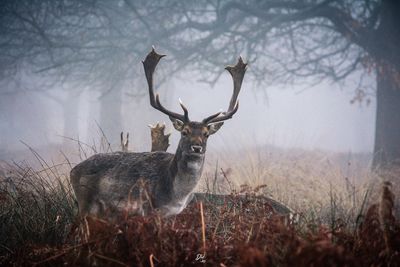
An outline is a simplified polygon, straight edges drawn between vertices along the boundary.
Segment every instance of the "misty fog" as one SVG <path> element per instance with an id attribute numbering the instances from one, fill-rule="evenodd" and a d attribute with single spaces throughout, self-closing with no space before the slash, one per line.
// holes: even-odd
<path id="1" fill-rule="evenodd" d="M 167 59 L 158 65 L 155 77 L 155 87 L 164 105 L 179 113 L 179 98 L 188 106 L 190 119 L 198 120 L 227 108 L 232 91 L 232 80 L 228 72 L 223 69 L 225 65 L 234 64 L 240 54 L 249 65 L 239 97 L 240 108 L 233 118 L 226 122 L 222 130 L 210 138 L 208 150 L 215 152 L 261 147 L 275 147 L 289 150 L 295 148 L 328 152 L 361 153 L 376 157 L 376 161 L 395 158 L 399 150 L 392 144 L 398 139 L 395 119 L 390 116 L 396 106 L 396 97 L 385 97 L 394 103 L 381 103 L 378 110 L 376 94 L 381 73 L 375 71 L 374 56 L 367 44 L 348 38 L 348 34 L 341 31 L 340 21 L 311 16 L 292 23 L 272 19 L 275 11 L 256 1 L 248 3 L 248 9 L 237 6 L 231 8 L 228 0 L 225 11 L 211 1 L 204 6 L 196 1 L 190 1 L 180 4 L 142 1 L 46 2 L 43 7 L 28 2 L 18 5 L 4 2 L 5 12 L 2 20 L 5 48 L 0 75 L 0 159 L 21 160 L 29 146 L 49 156 L 65 151 L 77 153 L 77 141 L 89 146 L 95 146 L 107 139 L 113 151 L 120 150 L 120 132 L 130 132 L 130 151 L 149 151 L 151 142 L 149 125 L 165 121 L 168 131 L 172 132 L 170 152 L 175 150 L 180 135 L 172 127 L 168 117 L 150 106 L 147 85 L 141 61 L 154 44 L 158 52 L 168 55 Z M 342 6 L 356 19 L 368 18 L 369 14 L 362 6 L 351 2 Z M 265 15 L 249 12 L 254 8 L 266 8 Z M 23 16 L 30 16 L 36 24 L 29 23 Z M 282 17 L 287 7 L 282 7 Z M 387 74 L 393 72 L 388 66 Z"/>
<path id="2" fill-rule="evenodd" d="M 371 152 L 373 148 L 376 103 L 373 99 L 368 106 L 365 102 L 350 104 L 350 100 L 354 97 L 354 92 L 330 83 L 324 83 L 314 86 L 260 87 L 245 79 L 239 99 L 240 107 L 234 119 L 227 121 L 221 131 L 209 139 L 209 151 L 227 150 L 268 145 L 285 148 L 300 148 L 308 150 L 319 150 L 350 153 Z M 61 151 L 65 145 L 76 146 L 75 142 L 64 137 L 69 137 L 90 144 L 99 142 L 101 135 L 99 120 L 99 99 L 102 95 L 92 90 L 75 88 L 71 93 L 74 99 L 72 110 L 76 109 L 78 124 L 76 129 L 65 129 L 64 114 L 59 102 L 67 97 L 66 90 L 55 89 L 42 92 L 29 91 L 1 96 L 1 117 L 0 121 L 2 150 L 0 154 L 1 159 L 21 158 L 14 153 L 28 149 L 21 141 L 38 150 L 46 150 L 47 145 L 57 146 Z M 197 80 L 192 74 L 186 78 L 171 79 L 156 87 L 166 106 L 179 111 L 178 98 L 182 100 L 188 108 L 191 119 L 200 120 L 209 115 L 227 108 L 232 89 L 232 81 L 226 71 L 213 87 Z M 142 86 L 143 95 L 135 96 L 129 93 L 129 87 L 123 92 L 121 105 L 123 129 L 113 129 L 130 133 L 130 148 L 135 151 L 148 151 L 150 147 L 150 130 L 147 125 L 164 121 L 172 135 L 169 151 L 174 151 L 180 134 L 173 129 L 168 117 L 150 107 L 146 87 L 144 83 L 137 86 Z M 106 136 L 115 151 L 119 149 L 119 136 Z M 75 115 L 68 113 L 67 118 Z M 106 134 L 108 129 L 102 129 Z"/>

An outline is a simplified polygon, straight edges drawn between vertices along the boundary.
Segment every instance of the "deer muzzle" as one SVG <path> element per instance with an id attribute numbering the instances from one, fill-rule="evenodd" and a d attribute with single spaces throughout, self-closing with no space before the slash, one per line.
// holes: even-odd
<path id="1" fill-rule="evenodd" d="M 201 153 L 203 151 L 203 147 L 199 145 L 191 145 L 191 151 L 194 153 Z"/>

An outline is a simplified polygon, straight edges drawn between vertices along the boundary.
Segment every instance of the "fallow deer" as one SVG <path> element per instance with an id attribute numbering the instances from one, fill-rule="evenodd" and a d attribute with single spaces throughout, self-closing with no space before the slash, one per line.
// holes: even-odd
<path id="1" fill-rule="evenodd" d="M 71 170 L 70 178 L 78 203 L 80 215 L 90 214 L 103 217 L 115 215 L 116 212 L 129 211 L 133 214 L 145 214 L 152 210 L 158 211 L 161 215 L 166 216 L 180 213 L 184 209 L 191 199 L 193 191 L 199 180 L 202 172 L 208 137 L 218 131 L 226 120 L 230 119 L 237 112 L 239 105 L 237 100 L 241 87 L 247 64 L 240 57 L 236 65 L 226 67 L 233 79 L 233 91 L 228 110 L 224 112 L 219 112 L 208 117 L 199 122 L 190 120 L 187 108 L 180 102 L 183 114 L 176 113 L 165 108 L 161 103 L 158 94 L 154 95 L 153 77 L 156 67 L 163 55 L 157 54 L 153 48 L 142 63 L 147 81 L 151 106 L 169 116 L 175 129 L 182 134 L 175 155 L 164 151 L 135 153 L 121 152 L 102 154 L 97 154 L 78 164 Z"/>
<path id="2" fill-rule="evenodd" d="M 152 125 L 148 124 L 151 130 L 151 139 L 152 141 L 151 152 L 160 151 L 167 151 L 167 150 L 169 146 L 169 141 L 170 133 L 165 134 L 165 124 L 162 124 L 158 123 L 154 125 Z"/>
<path id="3" fill-rule="evenodd" d="M 124 152 L 128 152 L 129 150 L 129 131 L 126 135 L 126 140 L 124 140 L 124 136 L 122 131 L 120 134 L 120 139 L 121 151 Z"/>

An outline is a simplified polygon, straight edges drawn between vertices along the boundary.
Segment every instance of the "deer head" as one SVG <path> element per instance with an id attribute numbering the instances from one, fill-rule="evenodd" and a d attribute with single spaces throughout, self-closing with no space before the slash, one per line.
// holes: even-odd
<path id="1" fill-rule="evenodd" d="M 151 150 L 152 152 L 157 151 L 167 151 L 167 150 L 169 146 L 169 141 L 170 133 L 166 134 L 165 133 L 165 124 L 161 124 L 157 122 L 157 124 L 153 125 L 148 124 L 151 130 L 151 137 L 152 143 Z"/>
<path id="2" fill-rule="evenodd" d="M 199 122 L 189 120 L 189 114 L 187 109 L 180 100 L 180 105 L 183 111 L 183 114 L 176 113 L 165 108 L 161 103 L 158 94 L 154 95 L 153 80 L 153 75 L 156 67 L 161 58 L 165 56 L 156 53 L 154 47 L 153 47 L 152 51 L 148 54 L 143 62 L 146 77 L 148 85 L 151 106 L 165 114 L 168 115 L 175 129 L 181 133 L 179 148 L 184 156 L 203 156 L 206 150 L 207 140 L 209 136 L 217 132 L 221 127 L 225 120 L 231 119 L 233 115 L 237 112 L 239 105 L 237 100 L 241 87 L 247 65 L 243 61 L 240 56 L 237 63 L 235 66 L 227 66 L 225 69 L 229 71 L 233 79 L 233 92 L 228 109 L 227 111 L 215 113 Z"/>

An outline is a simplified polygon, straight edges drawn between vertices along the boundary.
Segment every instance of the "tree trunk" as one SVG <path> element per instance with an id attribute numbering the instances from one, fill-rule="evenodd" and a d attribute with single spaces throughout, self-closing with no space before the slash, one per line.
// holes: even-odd
<path id="1" fill-rule="evenodd" d="M 122 123 L 122 116 L 121 112 L 122 108 L 122 99 L 121 90 L 115 89 L 100 97 L 100 116 L 99 125 L 104 136 L 102 136 L 104 142 L 105 140 L 109 145 L 115 144 L 119 144 L 120 140 L 120 134 L 123 130 Z M 108 150 L 108 147 L 104 147 L 104 149 Z M 101 145 L 107 145 L 106 143 Z"/>
<path id="2" fill-rule="evenodd" d="M 377 63 L 377 103 L 376 122 L 375 143 L 374 150 L 373 167 L 388 167 L 392 165 L 400 166 L 400 52 L 398 45 L 400 42 L 400 19 L 398 15 L 400 11 L 400 1 L 394 0 L 383 0 L 382 5 L 381 21 L 376 31 L 374 41 L 375 50 L 373 54 Z"/>
<path id="3" fill-rule="evenodd" d="M 78 117 L 80 104 L 79 103 L 80 93 L 69 90 L 67 93 L 67 95 L 66 99 L 62 102 L 63 107 L 64 125 L 63 135 L 66 137 L 63 141 L 63 144 L 67 146 L 71 144 L 71 141 L 67 138 L 77 138 L 79 134 L 79 128 Z"/>
<path id="4" fill-rule="evenodd" d="M 17 125 L 19 120 L 18 115 L 18 100 L 18 94 L 11 95 L 0 95 L 0 160 L 3 156 L 5 157 L 10 151 L 15 142 L 14 138 L 16 137 Z"/>
<path id="5" fill-rule="evenodd" d="M 400 89 L 398 84 L 392 76 L 387 73 L 377 73 L 377 104 L 376 123 L 375 142 L 373 164 L 374 167 L 386 167 L 393 164 L 400 165 Z"/>

